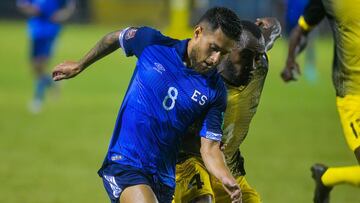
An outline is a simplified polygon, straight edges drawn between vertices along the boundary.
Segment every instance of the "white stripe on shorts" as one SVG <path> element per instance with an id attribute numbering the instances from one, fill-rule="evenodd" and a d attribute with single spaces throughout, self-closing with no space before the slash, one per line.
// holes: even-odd
<path id="1" fill-rule="evenodd" d="M 116 198 L 119 198 L 120 194 L 122 190 L 117 184 L 115 180 L 115 177 L 114 176 L 110 176 L 104 175 L 104 177 L 108 182 L 113 192 L 113 196 Z"/>

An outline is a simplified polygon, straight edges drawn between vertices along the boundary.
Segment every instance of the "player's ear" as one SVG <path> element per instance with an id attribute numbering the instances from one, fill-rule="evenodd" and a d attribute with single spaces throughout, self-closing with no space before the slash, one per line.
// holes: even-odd
<path id="1" fill-rule="evenodd" d="M 203 26 L 199 25 L 197 25 L 195 26 L 194 35 L 195 40 L 196 39 L 201 35 L 203 34 L 204 30 Z"/>

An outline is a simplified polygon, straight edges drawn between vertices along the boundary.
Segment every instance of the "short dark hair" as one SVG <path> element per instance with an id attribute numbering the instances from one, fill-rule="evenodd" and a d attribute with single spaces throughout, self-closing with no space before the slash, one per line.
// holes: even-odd
<path id="1" fill-rule="evenodd" d="M 254 23 L 250 21 L 244 20 L 243 21 L 242 19 L 241 24 L 243 28 L 243 30 L 245 30 L 251 33 L 255 38 L 260 39 L 262 37 L 262 33 L 260 28 Z"/>
<path id="2" fill-rule="evenodd" d="M 203 22 L 207 22 L 210 26 L 211 31 L 213 31 L 219 28 L 220 28 L 225 35 L 230 38 L 237 41 L 239 40 L 242 30 L 242 26 L 239 17 L 230 9 L 223 7 L 215 7 L 210 9 L 200 18 L 200 19 L 197 24 L 199 24 Z"/>

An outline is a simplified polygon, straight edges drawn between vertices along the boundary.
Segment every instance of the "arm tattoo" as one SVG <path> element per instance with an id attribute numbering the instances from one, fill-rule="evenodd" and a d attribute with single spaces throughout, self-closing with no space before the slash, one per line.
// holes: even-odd
<path id="1" fill-rule="evenodd" d="M 80 64 L 82 64 L 82 69 L 88 68 L 87 67 L 105 56 L 113 52 L 119 48 L 118 37 L 121 31 L 122 30 L 118 31 L 112 32 L 104 36 L 87 54 L 80 60 Z"/>

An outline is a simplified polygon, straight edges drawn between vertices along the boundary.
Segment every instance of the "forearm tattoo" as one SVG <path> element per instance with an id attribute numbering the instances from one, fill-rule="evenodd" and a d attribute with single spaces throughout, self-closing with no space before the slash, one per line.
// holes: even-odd
<path id="1" fill-rule="evenodd" d="M 111 53 L 119 48 L 118 37 L 121 31 L 116 31 L 108 34 L 101 39 L 85 56 L 81 59 L 80 64 L 82 64 L 83 69 L 84 69 L 93 63 L 107 55 Z"/>

